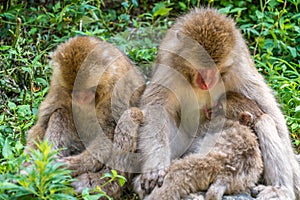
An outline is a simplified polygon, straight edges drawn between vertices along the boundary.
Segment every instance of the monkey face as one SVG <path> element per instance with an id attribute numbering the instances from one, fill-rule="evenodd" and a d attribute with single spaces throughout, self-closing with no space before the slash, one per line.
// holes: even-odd
<path id="1" fill-rule="evenodd" d="M 214 87 L 218 81 L 219 79 L 218 69 L 215 67 L 210 67 L 212 68 L 197 69 L 194 77 L 195 79 L 194 81 L 201 90 L 208 90 Z"/>

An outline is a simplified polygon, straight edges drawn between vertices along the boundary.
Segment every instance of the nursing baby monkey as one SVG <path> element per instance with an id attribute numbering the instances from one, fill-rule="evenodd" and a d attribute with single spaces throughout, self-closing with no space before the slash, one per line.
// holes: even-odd
<path id="1" fill-rule="evenodd" d="M 204 123 L 200 130 L 201 132 L 192 144 L 189 153 L 181 159 L 173 161 L 166 173 L 163 183 L 161 187 L 156 187 L 146 199 L 179 200 L 189 194 L 200 191 L 207 191 L 205 195 L 206 200 L 222 199 L 224 194 L 237 194 L 250 191 L 258 181 L 263 170 L 263 164 L 258 142 L 255 134 L 250 127 L 254 127 L 256 123 L 263 114 L 256 103 L 237 93 L 229 92 L 221 97 L 218 105 L 211 113 L 206 113 L 210 119 Z M 206 155 L 201 154 L 201 149 L 206 141 L 204 137 L 208 137 L 216 143 Z M 243 107 L 239 108 L 240 103 Z"/>
<path id="2" fill-rule="evenodd" d="M 184 162 L 186 158 L 191 158 L 191 166 L 199 158 L 190 148 L 200 132 L 203 133 L 207 130 L 203 126 L 205 119 L 204 108 L 212 108 L 221 96 L 228 91 L 239 93 L 257 104 L 258 108 L 264 113 L 262 118 L 255 123 L 254 130 L 257 134 L 263 161 L 263 184 L 253 188 L 258 192 L 257 199 L 278 199 L 282 200 L 291 199 L 300 199 L 300 170 L 292 148 L 288 130 L 282 113 L 271 90 L 256 69 L 252 60 L 246 44 L 240 32 L 236 27 L 233 20 L 209 8 L 194 9 L 194 10 L 179 19 L 167 33 L 160 46 L 156 62 L 156 68 L 151 81 L 141 98 L 140 107 L 144 114 L 144 120 L 139 129 L 139 137 L 138 148 L 143 162 L 141 175 L 136 178 L 135 185 L 136 191 L 142 195 L 148 194 L 157 186 L 164 186 L 167 176 L 164 181 L 165 169 L 171 166 L 167 173 L 171 175 L 170 171 L 187 171 L 178 164 L 171 164 L 173 160 L 186 157 L 174 163 Z M 171 180 L 166 182 L 169 187 L 181 185 Z M 191 185 L 198 182 L 191 175 L 184 175 L 190 178 Z M 218 120 L 214 120 L 210 123 L 212 127 L 218 126 Z M 229 129 L 225 120 L 225 133 Z M 236 104 L 233 108 L 238 109 L 242 105 Z M 240 129 L 240 126 L 234 126 L 230 129 Z M 227 184 L 221 191 L 228 191 L 224 189 L 229 189 Z M 229 152 L 233 148 L 229 142 Z M 251 133 L 249 130 L 246 136 L 250 137 Z M 192 188 L 187 189 L 186 193 L 191 192 Z M 256 167 L 256 174 L 260 172 Z"/>
<path id="3" fill-rule="evenodd" d="M 111 168 L 118 169 L 118 163 L 116 157 L 114 161 L 115 166 L 105 164 L 110 162 L 112 153 L 116 149 L 123 151 L 132 152 L 131 143 L 127 144 L 120 130 L 126 121 L 126 119 L 122 119 L 123 123 L 120 123 L 116 132 L 115 131 L 116 125 L 122 114 L 128 107 L 137 106 L 141 94 L 144 88 L 144 80 L 130 60 L 114 46 L 97 38 L 79 36 L 70 39 L 57 47 L 52 56 L 53 73 L 51 83 L 47 97 L 42 103 L 39 109 L 38 122 L 29 130 L 27 138 L 26 152 L 35 147 L 36 142 L 47 139 L 53 146 L 53 149 L 62 149 L 58 155 L 59 161 L 66 163 L 67 168 L 73 170 L 71 175 L 77 179 L 73 184 L 74 188 L 80 193 L 84 187 L 94 188 L 97 185 L 101 185 L 106 181 L 101 178 L 105 172 L 109 172 Z M 115 198 L 119 198 L 121 193 L 121 188 L 116 181 L 102 188 L 109 195 Z M 128 118 L 127 115 L 136 111 L 131 109 L 126 111 L 123 118 Z"/>

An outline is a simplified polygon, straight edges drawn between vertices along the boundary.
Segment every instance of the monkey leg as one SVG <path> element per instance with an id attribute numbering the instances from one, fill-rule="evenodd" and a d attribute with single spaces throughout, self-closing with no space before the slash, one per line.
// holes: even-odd
<path id="1" fill-rule="evenodd" d="M 27 143 L 25 148 L 24 151 L 27 154 L 29 154 L 31 149 L 35 149 L 36 145 L 35 146 L 35 142 L 37 142 L 43 139 L 45 133 L 45 129 L 39 124 L 37 124 L 31 128 L 28 132 L 27 137 Z"/>
<path id="2" fill-rule="evenodd" d="M 105 175 L 103 174 L 108 173 L 111 171 L 107 169 L 105 169 L 95 173 L 91 172 L 89 172 L 79 175 L 81 176 L 76 177 L 74 183 L 73 181 L 72 185 L 77 193 L 82 193 L 83 189 L 88 188 L 92 190 L 97 186 L 99 186 L 106 194 L 114 199 L 120 199 L 120 198 L 122 192 L 122 188 L 119 184 L 118 180 L 114 180 L 114 181 L 108 183 L 108 178 L 102 179 L 101 178 Z"/>
<path id="3" fill-rule="evenodd" d="M 114 142 L 114 147 L 123 150 L 123 151 L 132 152 L 136 151 L 137 147 L 137 143 L 138 131 L 141 121 L 142 123 L 143 117 L 143 113 L 139 108 L 133 107 L 124 112 L 120 118 L 115 129 Z"/>
<path id="4" fill-rule="evenodd" d="M 144 116 L 144 120 L 139 130 L 139 140 L 138 147 L 143 163 L 141 167 L 142 175 L 138 177 L 135 182 L 135 186 L 137 193 L 141 188 L 142 193 L 150 193 L 156 185 L 161 186 L 163 182 L 164 177 L 166 168 L 170 166 L 172 159 L 181 156 L 185 152 L 187 147 L 190 142 L 190 138 L 185 134 L 181 134 L 179 129 L 176 126 L 175 120 L 171 118 L 169 114 L 164 107 L 160 106 L 150 106 L 143 110 Z"/>
<path id="5" fill-rule="evenodd" d="M 85 150 L 85 147 L 77 133 L 72 120 L 70 113 L 63 109 L 57 109 L 51 116 L 48 123 L 48 127 L 46 131 L 45 138 L 52 144 L 54 149 L 62 149 L 59 155 L 60 159 L 57 161 L 66 163 L 66 168 L 73 170 L 72 176 L 76 176 L 82 173 L 89 171 L 93 172 L 101 169 L 102 165 L 95 159 L 91 156 L 89 151 Z"/>
<path id="6" fill-rule="evenodd" d="M 137 161 L 136 155 L 130 153 L 135 151 L 137 144 L 137 132 L 140 122 L 142 119 L 142 112 L 137 108 L 131 108 L 124 112 L 124 113 L 121 117 L 115 130 L 114 144 L 108 144 L 112 142 L 109 140 L 106 142 L 100 142 L 105 138 L 95 138 L 96 142 L 88 146 L 86 150 L 81 153 L 77 155 L 62 158 L 60 161 L 66 163 L 68 169 L 73 170 L 72 176 L 77 176 L 84 173 L 89 172 L 98 172 L 105 165 L 110 168 L 118 170 L 121 174 L 127 178 L 128 173 L 124 173 L 133 171 L 132 166 L 136 165 Z"/>
<path id="7" fill-rule="evenodd" d="M 293 180 L 290 179 L 293 177 L 293 170 L 290 164 L 290 159 L 285 155 L 289 155 L 286 151 L 286 147 L 282 143 L 282 141 L 278 134 L 274 120 L 269 116 L 270 115 L 265 114 L 258 118 L 254 126 L 255 133 L 256 133 L 259 139 L 259 143 L 263 158 L 264 162 L 264 173 L 263 175 L 266 186 L 259 186 L 253 189 L 258 193 L 257 199 L 261 200 L 268 199 L 276 199 L 280 200 L 289 199 L 295 199 Z"/>
<path id="8" fill-rule="evenodd" d="M 226 182 L 230 180 L 225 180 L 228 178 L 226 177 L 219 177 L 221 178 L 217 178 L 217 179 L 214 183 L 210 185 L 208 190 L 205 195 L 205 200 L 221 200 L 226 191 L 228 186 L 229 186 L 229 183 Z"/>
<path id="9" fill-rule="evenodd" d="M 114 142 L 112 150 L 112 154 L 111 159 L 108 160 L 108 165 L 112 168 L 117 170 L 129 179 L 130 174 L 140 172 L 139 160 L 138 155 L 136 152 L 137 148 L 138 136 L 138 130 L 141 123 L 143 119 L 143 112 L 139 108 L 133 107 L 124 112 L 120 118 L 115 129 L 114 138 Z"/>
<path id="10" fill-rule="evenodd" d="M 70 170 L 72 170 L 72 173 L 71 173 L 73 177 L 79 176 L 81 174 L 88 172 L 96 172 L 102 169 L 104 165 L 92 155 L 91 154 L 89 150 L 86 150 L 81 153 L 77 155 L 64 157 L 59 159 L 58 161 L 61 162 L 65 163 L 65 167 Z"/>
<path id="11" fill-rule="evenodd" d="M 58 109 L 53 113 L 52 114 L 48 122 L 46 131 L 44 139 L 46 139 L 53 145 L 53 149 L 61 149 L 59 156 L 62 157 L 68 156 L 70 155 L 77 154 L 83 150 L 84 146 L 77 134 L 76 130 L 73 123 L 71 115 L 67 110 L 63 109 Z"/>
<path id="12" fill-rule="evenodd" d="M 268 185 L 268 186 L 263 185 L 259 185 L 252 189 L 252 195 L 256 197 L 255 199 L 260 200 L 290 200 L 293 199 L 289 197 L 289 191 L 287 188 L 280 186 L 273 186 Z"/>

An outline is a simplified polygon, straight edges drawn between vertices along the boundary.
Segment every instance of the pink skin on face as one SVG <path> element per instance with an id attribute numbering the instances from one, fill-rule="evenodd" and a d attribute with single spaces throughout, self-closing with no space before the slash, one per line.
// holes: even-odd
<path id="1" fill-rule="evenodd" d="M 204 90 L 208 90 L 214 87 L 218 80 L 218 72 L 217 68 L 213 67 L 212 68 L 202 69 L 197 69 L 198 74 L 197 75 L 196 82 L 198 85 L 200 89 Z"/>

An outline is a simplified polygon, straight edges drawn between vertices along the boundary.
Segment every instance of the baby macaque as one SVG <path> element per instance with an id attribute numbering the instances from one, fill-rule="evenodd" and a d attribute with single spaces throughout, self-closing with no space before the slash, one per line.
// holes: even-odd
<path id="1" fill-rule="evenodd" d="M 163 183 L 161 187 L 156 187 L 146 199 L 179 200 L 183 198 L 190 193 L 202 191 L 207 191 L 205 195 L 205 200 L 221 200 L 224 194 L 236 194 L 248 192 L 255 186 L 261 176 L 263 169 L 263 164 L 258 142 L 257 137 L 250 127 L 246 126 L 251 124 L 262 112 L 256 103 L 237 93 L 231 92 L 227 92 L 220 100 L 219 105 L 211 112 L 210 120 L 205 122 L 201 130 L 200 136 L 195 139 L 191 146 L 190 151 L 183 158 L 173 161 L 166 173 Z M 215 141 L 214 145 L 207 154 L 203 154 L 202 149 L 208 141 Z M 237 109 L 239 104 L 245 104 L 242 109 Z"/>

